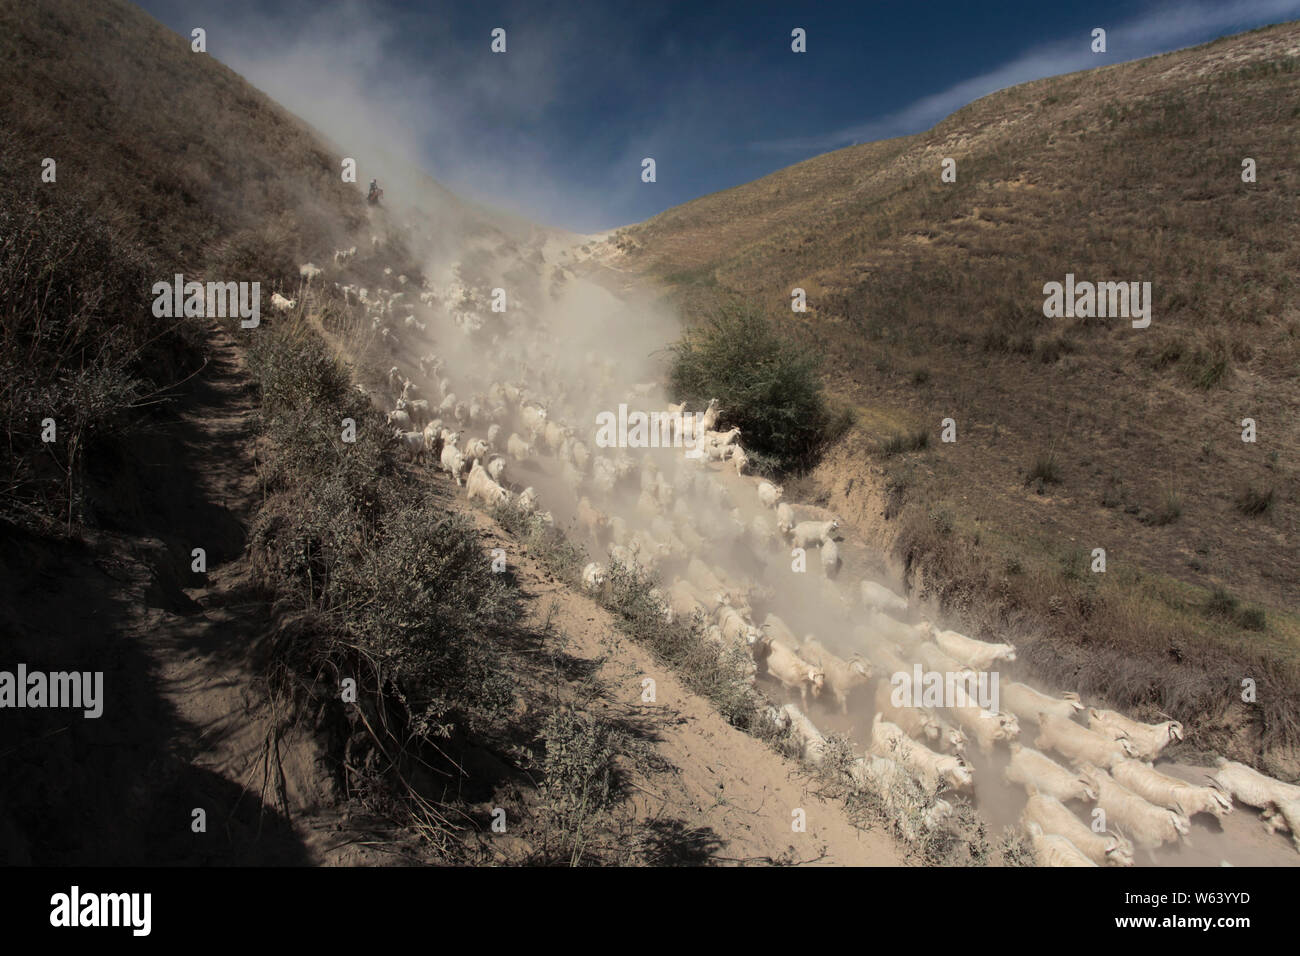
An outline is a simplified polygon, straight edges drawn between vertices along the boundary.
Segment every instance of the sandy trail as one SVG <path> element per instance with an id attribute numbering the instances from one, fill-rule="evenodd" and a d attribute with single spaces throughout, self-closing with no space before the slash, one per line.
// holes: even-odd
<path id="1" fill-rule="evenodd" d="M 852 826 L 839 803 L 821 800 L 808 791 L 809 773 L 796 762 L 781 756 L 761 741 L 729 725 L 710 702 L 688 690 L 671 670 L 655 662 L 649 651 L 620 633 L 609 613 L 588 597 L 555 580 L 481 511 L 469 510 L 488 548 L 503 547 L 537 622 L 553 608 L 553 620 L 568 639 L 567 652 L 581 659 L 600 662 L 596 674 L 605 684 L 605 691 L 592 710 L 628 719 L 641 727 L 665 768 L 634 767 L 631 805 L 642 838 L 653 843 L 659 822 L 671 819 L 674 830 L 682 826 L 691 852 L 680 853 L 683 833 L 676 833 L 677 856 L 664 862 L 750 864 L 774 862 L 861 866 L 902 865 L 905 857 L 892 839 L 879 830 L 863 831 Z M 643 678 L 654 679 L 656 703 L 642 703 Z M 794 832 L 792 812 L 798 808 L 806 813 L 806 832 Z M 467 508 L 459 498 L 454 506 Z"/>

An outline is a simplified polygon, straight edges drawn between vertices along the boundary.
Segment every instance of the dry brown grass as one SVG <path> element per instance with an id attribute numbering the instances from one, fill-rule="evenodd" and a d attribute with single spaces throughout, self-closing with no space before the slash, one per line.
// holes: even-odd
<path id="1" fill-rule="evenodd" d="M 122 235 L 139 241 L 175 271 L 234 270 L 227 278 L 291 283 L 297 280 L 296 264 L 335 249 L 345 236 L 365 223 L 365 205 L 355 186 L 341 182 L 338 157 L 325 152 L 318 134 L 210 56 L 192 53 L 186 41 L 122 0 L 104 0 L 91 8 L 74 0 L 43 0 L 39 3 L 0 0 L 0 87 L 5 90 L 4 132 L 17 161 L 5 176 L 25 172 L 34 188 L 71 194 L 111 220 Z M 39 183 L 42 158 L 57 160 L 57 183 Z"/>
<path id="2" fill-rule="evenodd" d="M 761 304 L 782 321 L 815 329 L 835 391 L 860 412 L 847 457 L 878 462 L 892 473 L 889 509 L 900 555 L 960 614 L 982 619 L 990 629 L 1046 633 L 1050 642 L 1029 657 L 1074 681 L 1090 659 L 1120 661 L 1133 680 L 1091 680 L 1092 688 L 1149 715 L 1157 705 L 1191 708 L 1215 743 L 1247 755 L 1300 742 L 1281 710 L 1300 703 L 1299 519 L 1294 502 L 1300 499 L 1300 316 L 1294 304 L 1300 249 L 1295 241 L 1300 175 L 1288 158 L 1300 152 L 1298 24 L 1286 24 L 1135 63 L 1026 84 L 982 99 L 918 136 L 844 149 L 669 211 L 614 237 L 625 253 L 614 266 L 666 279 L 674 299 L 693 317 L 737 296 Z M 1069 272 L 1080 279 L 1152 281 L 1154 304 L 1151 328 L 1136 331 L 1123 319 L 1046 319 L 1041 286 Z M 1111 564 L 1094 602 L 1060 567 L 1062 552 L 1105 546 Z M 1234 707 L 1239 674 L 1268 670 L 1277 707 Z M 1199 610 L 1214 587 L 1223 587 L 1255 612 L 1242 617 L 1209 619 Z M 894 437 L 919 422 L 931 433 L 928 450 L 904 451 Z M 1239 440 L 1244 417 L 1270 423 L 1255 445 Z M 935 537 L 929 514 L 952 511 L 957 531 Z M 951 415 L 959 423 L 957 444 L 938 443 L 939 421 Z M 808 290 L 809 313 L 790 313 L 790 289 Z M 940 183 L 940 158 L 957 159 L 958 183 Z M 1243 156 L 1259 162 L 1258 183 L 1240 181 Z M 994 571 L 1010 566 L 1025 569 L 1004 583 Z M 1165 691 L 1139 689 L 1157 676 Z"/>

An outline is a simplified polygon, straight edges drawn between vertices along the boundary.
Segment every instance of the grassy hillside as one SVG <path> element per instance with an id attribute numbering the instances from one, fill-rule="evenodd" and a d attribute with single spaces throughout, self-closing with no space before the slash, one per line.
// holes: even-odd
<path id="1" fill-rule="evenodd" d="M 1285 24 L 1134 63 L 1030 83 L 985 97 L 920 135 L 848 148 L 804 162 L 753 183 L 702 198 L 615 233 L 599 256 L 614 270 L 658 277 L 688 314 L 703 316 L 720 301 L 747 299 L 794 328 L 816 334 L 835 393 L 858 410 L 858 426 L 822 464 L 804 490 L 877 530 L 921 583 L 979 630 L 1045 634 L 1027 653 L 1046 675 L 1145 711 L 1196 712 L 1207 742 L 1231 742 L 1238 753 L 1297 742 L 1300 576 L 1300 313 L 1294 301 L 1300 266 L 1300 24 Z M 1125 319 L 1046 319 L 1042 286 L 1071 272 L 1079 279 L 1150 281 L 1154 300 L 1150 328 L 1134 330 Z M 1257 706 L 1236 706 L 1243 676 L 1267 685 Z M 808 313 L 791 313 L 791 289 L 807 290 Z M 1091 573 L 1091 551 L 1106 548 L 1106 574 Z M 1243 418 L 1257 421 L 1258 442 L 1241 441 Z M 939 441 L 944 418 L 956 420 L 957 442 Z M 957 182 L 939 179 L 944 157 L 956 160 Z M 1242 159 L 1257 162 L 1258 181 L 1242 182 Z"/>
<path id="2" fill-rule="evenodd" d="M 241 271 L 260 266 L 285 281 L 295 277 L 294 256 L 319 255 L 341 225 L 360 226 L 365 207 L 354 187 L 340 182 L 338 161 L 308 128 L 210 56 L 191 52 L 188 42 L 129 5 L 112 0 L 94 6 L 54 0 L 34 5 L 5 0 L 0 9 L 6 28 L 0 36 L 0 81 L 7 92 L 6 134 L 18 154 L 36 189 L 43 156 L 58 162 L 57 184 L 43 187 L 76 196 L 186 273 L 220 264 Z"/>

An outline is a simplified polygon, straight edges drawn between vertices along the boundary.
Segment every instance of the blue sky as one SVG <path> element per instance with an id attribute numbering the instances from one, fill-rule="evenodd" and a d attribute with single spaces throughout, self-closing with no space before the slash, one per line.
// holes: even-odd
<path id="1" fill-rule="evenodd" d="M 354 0 L 144 0 L 141 6 L 180 34 L 203 25 L 211 53 L 360 156 L 369 148 L 407 154 L 449 189 L 549 224 L 588 233 L 640 220 L 692 198 L 752 180 L 811 156 L 857 142 L 919 132 L 979 96 L 1027 80 L 1146 56 L 1300 16 L 1300 0 L 1184 0 L 1180 2 L 957 2 L 663 3 L 358 2 Z M 1108 53 L 1090 52 L 1091 30 L 1107 28 Z M 489 52 L 492 28 L 507 29 L 507 53 Z M 657 183 L 640 182 L 641 158 L 657 160 Z M 790 52 L 792 28 L 806 29 L 808 53 Z"/>

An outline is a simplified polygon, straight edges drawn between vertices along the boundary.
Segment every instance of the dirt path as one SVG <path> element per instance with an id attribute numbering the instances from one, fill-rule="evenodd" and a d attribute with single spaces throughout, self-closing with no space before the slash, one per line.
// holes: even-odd
<path id="1" fill-rule="evenodd" d="M 207 548 L 208 574 L 188 574 L 184 594 L 192 604 L 190 614 L 152 607 L 135 624 L 142 644 L 155 660 L 160 695 L 178 717 L 178 730 L 169 742 L 171 754 L 197 779 L 192 801 L 208 809 L 209 831 L 226 835 L 228 861 L 254 864 L 392 863 L 390 855 L 369 845 L 367 830 L 350 828 L 325 753 L 308 732 L 285 728 L 284 715 L 271 712 L 265 692 L 247 662 L 253 643 L 271 627 L 270 609 L 251 578 L 245 553 L 246 530 L 258 502 L 253 418 L 257 410 L 257 392 L 238 345 L 220 328 L 209 330 L 209 362 L 180 406 L 175 467 L 185 472 L 184 494 L 169 496 L 163 508 L 169 527 L 187 530 L 191 544 Z"/>
<path id="2" fill-rule="evenodd" d="M 160 520 L 191 548 L 169 543 L 169 552 L 184 561 L 196 546 L 206 549 L 207 574 L 194 573 L 186 562 L 178 581 L 190 606 L 184 610 L 156 605 L 143 608 L 132 623 L 142 646 L 155 662 L 159 694 L 178 719 L 177 731 L 168 742 L 169 755 L 195 778 L 191 802 L 208 810 L 209 833 L 226 834 L 232 863 L 303 863 L 313 861 L 299 834 L 284 824 L 312 806 L 332 803 L 327 770 L 313 766 L 311 741 L 296 736 L 292 742 L 281 740 L 247 656 L 252 644 L 268 628 L 269 611 L 249 579 L 244 555 L 247 524 L 257 500 L 253 421 L 257 393 L 237 344 L 222 329 L 208 330 L 209 362 L 180 403 L 172 468 L 183 476 L 174 493 L 159 498 Z M 286 775 L 285 761 L 296 771 Z"/>
<path id="3" fill-rule="evenodd" d="M 246 574 L 245 529 L 257 496 L 252 423 L 257 395 L 236 344 L 218 327 L 207 330 L 208 361 L 202 370 L 171 392 L 172 403 L 129 440 L 119 460 L 94 462 L 98 528 L 79 541 L 56 541 L 9 527 L 0 538 L 0 626 L 11 661 L 33 669 L 103 672 L 103 716 L 93 720 L 63 709 L 7 711 L 0 748 L 0 862 L 63 865 L 307 864 L 321 861 L 329 845 L 347 845 L 334 859 L 366 862 L 373 854 L 348 842 L 354 835 L 336 817 L 332 780 L 313 741 L 299 733 L 280 739 L 257 681 L 246 663 L 251 646 L 269 628 L 269 608 Z M 194 548 L 206 551 L 207 573 L 191 570 Z M 206 817 L 206 830 L 195 831 L 196 809 Z"/>

